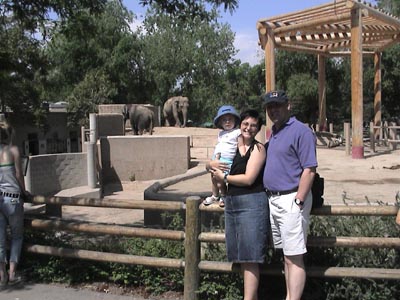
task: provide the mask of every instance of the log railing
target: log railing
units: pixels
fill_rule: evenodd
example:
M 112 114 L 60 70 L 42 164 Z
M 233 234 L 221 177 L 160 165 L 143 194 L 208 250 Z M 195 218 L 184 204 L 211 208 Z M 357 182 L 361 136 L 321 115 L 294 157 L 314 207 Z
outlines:
M 72 221 L 57 219 L 35 219 L 27 215 L 25 222 L 27 227 L 39 230 L 63 230 L 73 232 L 80 232 L 173 240 L 184 242 L 185 252 L 185 257 L 178 259 L 130 255 L 85 250 L 54 247 L 45 245 L 25 245 L 25 250 L 31 253 L 88 260 L 140 265 L 152 267 L 162 267 L 178 269 L 184 269 L 184 300 L 198 299 L 198 291 L 201 271 L 226 272 L 239 272 L 237 266 L 229 262 L 201 261 L 200 248 L 202 242 L 213 243 L 225 243 L 224 233 L 202 232 L 200 222 L 202 213 L 223 212 L 222 208 L 210 206 L 206 207 L 202 205 L 199 197 L 188 197 L 185 203 L 170 201 L 132 200 L 128 201 L 124 200 L 103 201 L 99 199 L 85 199 L 61 197 L 47 197 L 35 196 L 32 200 L 33 204 L 67 205 L 133 209 L 161 210 L 172 211 L 186 211 L 186 222 L 184 231 L 167 230 L 102 224 L 88 222 Z M 400 238 L 381 237 L 377 238 L 361 237 L 317 237 L 309 236 L 308 247 L 350 247 L 391 248 L 400 249 Z M 400 280 L 400 270 L 396 269 L 370 268 L 318 267 L 309 267 L 306 275 L 313 277 L 344 277 Z M 394 205 L 388 206 L 346 206 L 326 206 L 313 210 L 312 215 L 359 215 L 396 216 L 398 212 L 398 207 Z M 283 275 L 282 268 L 267 266 L 262 269 L 262 273 L 269 275 Z
M 389 146 L 390 150 L 396 150 L 399 143 L 400 145 L 400 126 L 395 125 L 395 123 L 391 123 L 385 122 L 380 126 L 375 126 L 373 122 L 370 122 L 370 147 L 372 152 L 375 152 L 375 143 L 386 145 L 384 146 Z

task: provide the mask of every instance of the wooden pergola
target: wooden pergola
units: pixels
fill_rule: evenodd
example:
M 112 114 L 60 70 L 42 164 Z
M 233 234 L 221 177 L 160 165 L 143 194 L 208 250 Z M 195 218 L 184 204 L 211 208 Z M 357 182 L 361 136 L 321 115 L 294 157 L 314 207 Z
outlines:
M 333 2 L 296 12 L 259 20 L 257 24 L 260 45 L 265 52 L 266 91 L 275 90 L 275 49 L 281 49 L 309 53 L 317 55 L 318 61 L 319 105 L 319 127 L 326 130 L 326 94 L 325 63 L 326 57 L 341 56 L 351 56 L 351 94 L 352 116 L 352 158 L 364 158 L 363 130 L 363 55 L 370 55 L 374 57 L 375 70 L 374 89 L 375 93 L 374 100 L 374 126 L 381 126 L 381 52 L 400 41 L 400 19 L 389 14 L 368 3 L 355 0 L 338 0 Z M 267 139 L 271 132 L 271 121 L 267 119 Z

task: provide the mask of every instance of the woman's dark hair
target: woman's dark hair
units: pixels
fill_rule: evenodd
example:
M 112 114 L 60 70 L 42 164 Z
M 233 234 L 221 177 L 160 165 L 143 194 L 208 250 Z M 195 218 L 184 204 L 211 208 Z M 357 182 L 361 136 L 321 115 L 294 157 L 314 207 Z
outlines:
M 12 129 L 7 122 L 3 121 L 1 122 L 0 123 L 0 143 L 4 144 L 8 144 L 10 141 L 12 133 Z
M 264 122 L 262 117 L 257 110 L 253 109 L 249 109 L 244 111 L 240 114 L 240 123 L 245 119 L 251 117 L 249 118 L 253 118 L 257 120 L 258 127 L 257 130 L 260 131 L 262 126 Z

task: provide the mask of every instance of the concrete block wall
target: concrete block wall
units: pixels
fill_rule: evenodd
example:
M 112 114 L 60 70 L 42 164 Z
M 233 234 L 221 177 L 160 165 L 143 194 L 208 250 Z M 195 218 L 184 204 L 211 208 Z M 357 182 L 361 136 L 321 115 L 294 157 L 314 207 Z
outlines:
M 140 180 L 149 180 L 165 178 L 185 173 L 189 169 L 190 161 L 190 136 L 129 136 L 120 137 L 116 136 L 105 137 L 100 139 L 100 157 L 103 183 Z
M 123 116 L 122 114 L 112 113 L 108 113 L 106 114 L 98 114 L 97 116 L 97 120 L 98 136 L 121 136 L 125 135 L 124 121 Z
M 86 153 L 66 153 L 64 154 L 55 154 L 31 156 L 29 162 L 27 173 L 25 177 L 25 181 L 27 190 L 36 195 L 53 195 L 62 190 L 81 186 L 85 186 L 88 184 L 87 173 L 87 157 Z

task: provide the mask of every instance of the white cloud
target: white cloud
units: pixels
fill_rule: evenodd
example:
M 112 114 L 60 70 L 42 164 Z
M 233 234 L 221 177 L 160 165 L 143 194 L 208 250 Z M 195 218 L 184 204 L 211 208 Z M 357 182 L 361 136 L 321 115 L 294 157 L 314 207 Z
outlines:
M 234 47 L 239 50 L 238 54 L 234 57 L 241 60 L 242 63 L 247 62 L 251 65 L 259 64 L 262 60 L 264 56 L 264 52 L 258 44 L 258 35 L 254 34 L 254 32 L 250 33 L 246 32 L 237 32 L 235 38 Z

